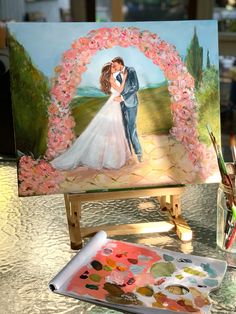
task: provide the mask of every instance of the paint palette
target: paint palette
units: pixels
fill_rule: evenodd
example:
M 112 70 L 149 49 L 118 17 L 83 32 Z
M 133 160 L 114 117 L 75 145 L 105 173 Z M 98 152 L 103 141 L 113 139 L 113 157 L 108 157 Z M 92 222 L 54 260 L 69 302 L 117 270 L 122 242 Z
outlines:
M 211 291 L 219 287 L 225 273 L 227 266 L 226 262 L 214 259 L 184 254 L 157 248 L 109 239 L 104 231 L 100 231 L 95 236 L 65 267 L 50 283 L 49 286 L 54 292 L 97 304 L 133 313 L 210 313 L 210 309 L 211 305 L 208 296 Z

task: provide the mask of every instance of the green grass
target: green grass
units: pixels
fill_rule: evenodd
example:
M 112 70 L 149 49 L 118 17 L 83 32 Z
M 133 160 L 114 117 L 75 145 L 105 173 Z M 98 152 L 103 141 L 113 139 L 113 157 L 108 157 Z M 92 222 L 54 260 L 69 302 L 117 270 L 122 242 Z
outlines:
M 200 141 L 201 141 L 207 144 L 208 146 L 212 144 L 211 140 L 206 128 L 206 125 L 209 124 L 211 128 L 213 133 L 215 136 L 218 143 L 220 144 L 220 109 L 215 99 L 215 103 L 209 103 L 205 106 L 202 109 L 199 113 L 199 122 L 198 127 L 199 137 Z
M 99 98 L 95 97 L 80 97 L 74 99 L 71 104 L 71 111 L 76 123 L 76 125 L 74 129 L 77 138 L 81 133 L 82 133 L 89 123 L 106 101 L 109 97 L 103 97 Z
M 137 123 L 138 129 L 140 134 L 168 134 L 169 130 L 173 125 L 172 119 L 172 115 L 170 109 L 170 98 L 167 86 L 156 88 L 151 88 L 143 90 L 138 93 L 139 101 L 139 106 L 138 110 Z
M 138 93 L 139 103 L 138 108 L 137 123 L 138 133 L 143 135 L 148 134 L 167 134 L 173 125 L 172 116 L 170 109 L 170 97 L 168 91 L 167 86 L 163 86 L 158 88 L 152 88 L 140 90 Z M 218 136 L 220 127 L 218 99 L 214 91 L 210 88 L 206 88 L 200 92 L 202 93 L 197 93 L 197 100 L 199 105 L 198 114 L 199 123 L 198 124 L 199 140 L 211 146 L 211 142 L 205 125 L 209 123 L 213 131 L 216 136 L 218 141 L 220 140 Z M 75 133 L 77 138 L 79 136 L 109 97 L 79 97 L 72 100 L 71 107 L 72 113 L 76 122 Z
M 167 87 L 165 86 L 158 88 L 151 88 L 139 91 L 138 93 L 139 103 L 138 107 L 137 124 L 139 134 L 160 134 L 167 133 L 172 126 L 172 118 L 170 108 L 170 98 Z M 76 122 L 75 132 L 77 137 L 79 136 L 106 101 L 109 97 L 79 97 L 72 100 L 71 107 L 72 113 Z

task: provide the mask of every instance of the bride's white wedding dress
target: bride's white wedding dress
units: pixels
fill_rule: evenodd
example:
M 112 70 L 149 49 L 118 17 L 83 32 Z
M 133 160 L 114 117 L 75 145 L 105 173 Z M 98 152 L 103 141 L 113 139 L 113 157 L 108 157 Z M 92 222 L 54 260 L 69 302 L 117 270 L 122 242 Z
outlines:
M 119 169 L 124 165 L 131 156 L 131 154 L 125 134 L 120 105 L 121 104 L 113 99 L 119 94 L 115 89 L 111 88 L 111 95 L 107 101 L 92 120 L 87 127 L 75 141 L 69 149 L 51 161 L 51 164 L 55 169 L 66 170 L 75 168 L 79 166 L 86 166 L 90 168 L 99 169 L 105 168 L 110 169 Z

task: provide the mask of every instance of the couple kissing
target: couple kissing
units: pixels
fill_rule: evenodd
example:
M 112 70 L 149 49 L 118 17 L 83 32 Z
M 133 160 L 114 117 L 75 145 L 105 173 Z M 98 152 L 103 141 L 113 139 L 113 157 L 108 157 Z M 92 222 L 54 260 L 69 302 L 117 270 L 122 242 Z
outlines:
M 101 90 L 106 94 L 110 95 L 110 97 L 94 117 L 86 128 L 70 147 L 70 148 L 50 162 L 55 169 L 67 170 L 75 168 L 79 166 L 85 166 L 96 169 L 119 169 L 126 164 L 131 157 L 132 153 L 132 149 L 137 156 L 138 161 L 142 162 L 142 151 L 137 132 L 136 121 L 138 102 L 137 92 L 139 88 L 139 84 L 136 72 L 134 68 L 125 66 L 122 57 L 115 57 L 112 61 L 105 64 L 101 71 L 100 82 Z

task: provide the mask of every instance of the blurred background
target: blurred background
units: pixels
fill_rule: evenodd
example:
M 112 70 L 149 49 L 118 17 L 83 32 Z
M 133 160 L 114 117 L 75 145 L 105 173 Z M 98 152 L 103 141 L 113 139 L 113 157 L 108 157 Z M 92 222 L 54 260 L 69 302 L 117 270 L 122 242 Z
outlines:
M 236 0 L 135 0 L 0 0 L 0 101 L 1 105 L 0 124 L 0 160 L 14 160 L 16 156 L 15 150 L 11 103 L 9 65 L 9 55 L 6 43 L 5 28 L 5 22 L 11 21 L 22 22 L 82 22 L 139 21 L 160 21 L 206 19 L 214 19 L 218 21 L 219 37 L 219 56 L 220 78 L 221 133 L 222 149 L 226 161 L 230 161 L 231 157 L 229 144 L 230 135 L 236 133 Z

